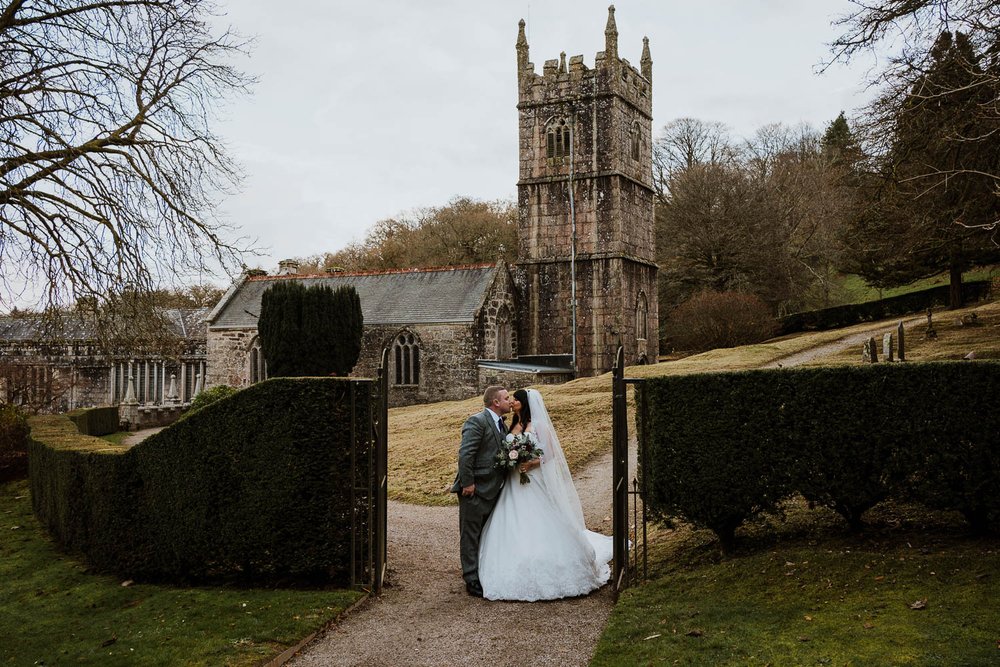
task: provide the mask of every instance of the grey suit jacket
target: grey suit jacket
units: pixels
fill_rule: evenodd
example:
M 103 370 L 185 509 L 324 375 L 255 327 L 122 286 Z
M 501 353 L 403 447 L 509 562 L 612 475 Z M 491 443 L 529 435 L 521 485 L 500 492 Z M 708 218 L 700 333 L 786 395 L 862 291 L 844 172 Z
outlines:
M 488 500 L 495 498 L 501 489 L 505 476 L 504 471 L 494 467 L 495 458 L 502 444 L 502 438 L 491 410 L 485 409 L 467 418 L 463 427 L 458 459 L 458 473 L 451 492 L 461 493 L 461 489 L 474 483 L 476 487 L 476 494 Z

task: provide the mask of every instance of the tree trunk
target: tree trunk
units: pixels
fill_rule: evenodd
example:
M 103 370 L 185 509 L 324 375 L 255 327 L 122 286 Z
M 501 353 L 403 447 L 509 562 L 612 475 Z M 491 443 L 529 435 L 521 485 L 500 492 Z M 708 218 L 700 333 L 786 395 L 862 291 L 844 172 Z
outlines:
M 950 279 L 949 302 L 949 309 L 957 309 L 963 306 L 962 272 L 960 264 L 953 261 L 950 266 Z

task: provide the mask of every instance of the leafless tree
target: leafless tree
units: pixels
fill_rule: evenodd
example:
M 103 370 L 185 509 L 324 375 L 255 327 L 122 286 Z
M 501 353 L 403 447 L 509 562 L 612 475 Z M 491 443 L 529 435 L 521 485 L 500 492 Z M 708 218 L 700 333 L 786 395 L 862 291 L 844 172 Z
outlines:
M 851 188 L 844 184 L 839 165 L 823 153 L 819 135 L 807 126 L 795 127 L 768 124 L 747 141 L 738 159 L 722 164 L 698 164 L 673 172 L 668 185 L 669 199 L 657 207 L 657 251 L 660 270 L 660 311 L 666 313 L 701 290 L 746 292 L 757 295 L 779 313 L 829 304 L 835 282 L 839 230 L 851 209 Z
M 738 157 L 738 151 L 730 139 L 728 127 L 722 123 L 686 117 L 682 117 L 669 122 L 662 129 L 653 146 L 653 160 L 654 186 L 661 204 L 667 198 L 667 185 L 671 175 L 696 165 L 718 165 L 730 163 Z
M 0 5 L 0 264 L 2 268 L 0 307 L 43 286 L 36 296 L 46 306 L 73 301 L 101 302 L 121 290 L 149 290 L 168 276 L 202 270 L 215 262 L 232 269 L 240 263 L 239 241 L 226 240 L 226 229 L 213 214 L 215 198 L 237 184 L 239 172 L 211 127 L 223 100 L 246 91 L 251 81 L 234 66 L 234 57 L 245 51 L 246 43 L 229 30 L 216 35 L 210 23 L 215 8 L 206 0 L 1 0 Z

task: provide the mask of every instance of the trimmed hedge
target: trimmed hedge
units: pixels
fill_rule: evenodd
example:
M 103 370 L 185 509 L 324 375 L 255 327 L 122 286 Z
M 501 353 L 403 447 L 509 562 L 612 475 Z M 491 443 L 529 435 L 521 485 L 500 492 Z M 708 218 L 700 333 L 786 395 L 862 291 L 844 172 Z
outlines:
M 863 512 L 886 498 L 916 500 L 937 508 L 963 512 L 976 530 L 1000 528 L 1000 412 L 994 405 L 1000 393 L 1000 364 L 989 362 L 942 362 L 936 363 L 751 371 L 651 378 L 638 387 L 649 403 L 647 468 L 650 509 L 661 515 L 679 517 L 716 532 L 726 549 L 732 546 L 734 529 L 749 518 L 774 509 L 779 501 L 796 493 L 840 512 L 854 529 L 860 527 Z
M 811 311 L 791 314 L 778 319 L 780 336 L 807 330 L 824 330 L 849 326 L 861 322 L 878 320 L 918 312 L 934 306 L 947 305 L 949 301 L 949 285 L 943 285 L 888 298 L 856 304 L 849 304 Z M 981 301 L 989 295 L 991 288 L 991 280 L 963 282 L 963 298 L 966 303 Z
M 66 413 L 70 420 L 74 423 L 81 434 L 93 436 L 100 436 L 112 434 L 119 430 L 119 409 L 114 406 L 79 409 Z
M 27 472 L 27 448 L 29 430 L 26 415 L 19 407 L 10 403 L 0 403 L 0 481 L 5 481 L 9 479 L 23 478 Z
M 242 582 L 289 581 L 348 583 L 351 563 L 351 409 L 354 404 L 360 424 L 367 424 L 371 408 L 372 381 L 327 378 L 270 379 L 206 406 L 128 450 L 77 433 L 69 420 L 59 417 L 38 417 L 32 424 L 30 468 L 33 506 L 37 515 L 65 548 L 83 553 L 93 568 L 137 579 L 194 582 L 235 579 Z M 359 473 L 370 445 L 369 429 L 360 428 Z

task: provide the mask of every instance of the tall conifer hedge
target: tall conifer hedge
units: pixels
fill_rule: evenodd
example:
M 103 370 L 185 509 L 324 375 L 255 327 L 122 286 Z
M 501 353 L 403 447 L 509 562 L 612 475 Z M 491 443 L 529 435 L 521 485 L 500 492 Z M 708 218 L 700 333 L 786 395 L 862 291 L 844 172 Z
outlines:
M 335 291 L 325 285 L 306 286 L 297 281 L 280 281 L 268 288 L 263 294 L 258 329 L 262 349 L 270 377 L 323 376 L 329 375 L 346 376 L 351 372 L 360 355 L 363 327 L 363 318 L 359 296 L 352 286 L 341 286 Z
M 975 531 L 1000 531 L 1000 413 L 995 404 L 1000 391 L 1000 364 L 993 361 L 884 364 L 862 366 L 715 373 L 649 378 L 638 389 L 651 409 L 644 423 L 647 445 L 644 470 L 649 490 L 647 505 L 655 514 L 677 517 L 716 532 L 725 548 L 732 546 L 736 528 L 759 514 L 777 509 L 782 500 L 796 494 L 839 512 L 853 529 L 861 529 L 864 512 L 885 499 L 916 501 L 936 508 L 961 512 Z

